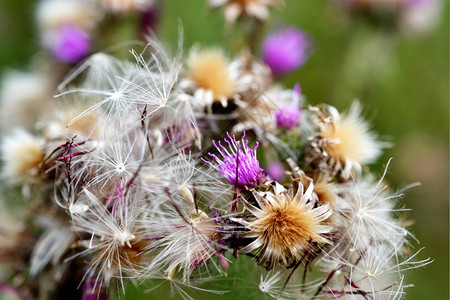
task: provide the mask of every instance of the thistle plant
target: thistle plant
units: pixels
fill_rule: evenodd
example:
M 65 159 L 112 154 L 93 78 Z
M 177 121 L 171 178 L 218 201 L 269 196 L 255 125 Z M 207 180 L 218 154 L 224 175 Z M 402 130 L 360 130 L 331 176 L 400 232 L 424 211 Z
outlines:
M 262 57 L 245 49 L 233 57 L 220 47 L 204 49 L 195 44 L 184 56 L 181 49 L 173 56 L 155 36 L 147 36 L 143 46 L 136 46 L 125 59 L 98 52 L 93 37 L 101 28 L 101 16 L 144 13 L 154 1 L 90 1 L 97 13 L 77 2 L 67 1 L 75 7 L 67 11 L 63 0 L 45 0 L 39 7 L 39 20 L 42 24 L 42 43 L 48 50 L 50 67 L 64 66 L 65 72 L 59 79 L 42 72 L 43 82 L 52 82 L 56 100 L 46 93 L 52 109 L 34 112 L 32 126 L 11 130 L 6 125 L 2 130 L 7 132 L 1 143 L 2 175 L 5 191 L 16 190 L 22 211 L 12 225 L 1 224 L 0 262 L 5 270 L 1 275 L 0 291 L 24 299 L 108 299 L 127 292 L 127 285 L 150 285 L 149 292 L 168 282 L 179 298 L 192 299 L 191 290 L 221 294 L 227 291 L 226 287 L 211 288 L 200 283 L 221 282 L 246 256 L 255 267 L 258 280 L 257 289 L 264 297 L 282 299 L 399 299 L 405 295 L 404 271 L 428 264 L 430 260 L 417 260 L 413 249 L 414 238 L 401 214 L 406 210 L 400 202 L 405 189 L 396 192 L 385 183 L 384 176 L 376 178 L 367 166 L 375 161 L 389 144 L 380 140 L 361 115 L 361 106 L 356 102 L 345 114 L 328 104 L 312 105 L 307 102 L 298 84 L 287 90 L 274 83 L 280 75 L 295 70 L 305 63 L 307 55 L 294 45 L 309 43 L 300 31 L 287 30 L 264 39 Z M 269 8 L 280 1 L 210 1 L 214 7 L 222 6 L 227 23 L 248 17 L 250 22 L 269 21 Z M 30 93 L 25 89 L 14 97 L 22 99 L 16 105 L 36 104 L 42 97 L 26 100 Z M 28 111 L 17 109 L 17 114 L 10 116 L 12 124 L 21 125 L 14 118 L 26 119 Z M 265 161 L 275 161 L 278 171 L 262 169 Z M 9 99 L 5 96 L 1 105 L 7 108 Z M 4 84 L 14 85 L 9 78 Z M 73 23 L 62 24 L 63 19 Z

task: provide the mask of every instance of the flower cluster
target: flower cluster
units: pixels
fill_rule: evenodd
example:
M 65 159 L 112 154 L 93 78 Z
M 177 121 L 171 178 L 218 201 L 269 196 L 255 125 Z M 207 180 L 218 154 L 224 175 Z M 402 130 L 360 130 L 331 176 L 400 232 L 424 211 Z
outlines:
M 7 271 L 0 273 L 0 291 L 25 299 L 106 299 L 117 293 L 126 293 L 128 283 L 151 282 L 150 292 L 166 282 L 185 299 L 193 299 L 186 290 L 192 289 L 220 294 L 226 289 L 212 290 L 199 287 L 200 282 L 225 276 L 246 257 L 258 267 L 258 290 L 267 297 L 322 299 L 347 296 L 351 298 L 399 298 L 404 294 L 403 271 L 426 264 L 430 261 L 416 261 L 409 251 L 411 235 L 400 218 L 404 209 L 398 204 L 403 192 L 394 192 L 380 179 L 374 179 L 366 166 L 374 162 L 388 144 L 379 140 L 362 117 L 360 107 L 356 102 L 347 113 L 340 114 L 332 105 L 308 105 L 298 84 L 287 90 L 274 83 L 280 75 L 299 69 L 308 58 L 310 41 L 300 30 L 288 29 L 270 35 L 263 43 L 261 57 L 245 48 L 233 57 L 220 48 L 192 47 L 185 58 L 180 51 L 175 57 L 154 37 L 147 37 L 146 46 L 132 51 L 127 60 L 100 52 L 89 55 L 95 48 L 93 37 L 100 32 L 102 18 L 111 14 L 118 18 L 125 13 L 140 14 L 148 11 L 155 1 L 80 1 L 42 0 L 38 14 L 43 44 L 54 57 L 45 57 L 55 69 L 81 62 L 73 71 L 67 71 L 58 78 L 54 73 L 16 74 L 6 77 L 1 95 L 2 107 L 13 107 L 15 113 L 8 116 L 2 130 L 6 135 L 1 142 L 2 175 L 6 190 L 17 192 L 23 212 L 12 225 L 1 224 L 0 262 Z M 269 18 L 269 8 L 280 1 L 210 1 L 213 6 L 223 6 L 227 22 L 233 22 L 240 17 L 258 23 Z M 33 94 L 18 86 L 35 87 Z M 262 168 L 270 160 L 272 168 Z

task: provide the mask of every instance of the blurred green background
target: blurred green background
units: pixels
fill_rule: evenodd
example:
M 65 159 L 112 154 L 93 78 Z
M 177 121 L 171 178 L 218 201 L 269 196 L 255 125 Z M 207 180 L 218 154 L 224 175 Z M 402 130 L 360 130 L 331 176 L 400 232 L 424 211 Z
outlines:
M 272 30 L 284 25 L 295 25 L 308 32 L 314 42 L 314 51 L 310 59 L 303 68 L 283 79 L 284 86 L 291 87 L 296 82 L 300 82 L 304 94 L 311 103 L 328 103 L 334 105 L 340 110 L 345 110 L 355 99 L 359 99 L 365 108 L 364 112 L 382 138 L 394 144 L 372 169 L 381 174 L 388 159 L 394 157 L 386 178 L 394 188 L 416 181 L 421 182 L 421 186 L 409 190 L 403 200 L 405 206 L 412 209 L 407 218 L 416 221 L 411 230 L 421 242 L 415 248 L 425 248 L 420 254 L 421 259 L 431 257 L 435 261 L 427 267 L 409 272 L 406 281 L 416 286 L 408 290 L 408 299 L 448 299 L 449 281 L 449 205 L 448 201 L 449 183 L 448 162 L 449 154 L 449 35 L 448 0 L 444 1 L 438 25 L 432 32 L 417 36 L 403 34 L 375 26 L 367 21 L 351 18 L 329 0 L 287 0 L 285 10 L 274 10 L 272 24 L 263 30 Z M 188 49 L 195 41 L 205 45 L 221 45 L 225 44 L 222 15 L 217 11 L 211 12 L 205 7 L 206 0 L 164 0 L 162 22 L 159 32 L 160 38 L 175 50 L 177 46 L 178 27 L 180 20 L 184 30 L 184 48 Z M 2 73 L 9 68 L 26 69 L 32 55 L 39 51 L 36 30 L 33 21 L 33 9 L 37 2 L 28 0 L 0 0 L 0 69 Z M 131 288 L 126 299 L 145 299 L 149 296 L 140 296 Z M 226 299 L 232 297 L 207 294 L 201 299 Z M 241 299 L 259 298 L 248 294 L 241 295 Z

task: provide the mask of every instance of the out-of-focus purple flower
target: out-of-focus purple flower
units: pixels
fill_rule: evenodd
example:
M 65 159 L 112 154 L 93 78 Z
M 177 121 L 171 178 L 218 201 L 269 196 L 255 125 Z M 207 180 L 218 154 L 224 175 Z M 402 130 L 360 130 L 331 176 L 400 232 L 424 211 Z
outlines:
M 210 156 L 214 158 L 218 165 L 218 167 L 213 166 L 221 172 L 230 183 L 241 188 L 246 187 L 250 188 L 261 184 L 265 179 L 264 171 L 260 167 L 258 159 L 256 157 L 256 151 L 259 145 L 259 142 L 252 150 L 248 145 L 248 140 L 245 140 L 245 131 L 240 141 L 237 141 L 234 135 L 231 137 L 227 131 L 228 140 L 225 137 L 224 141 L 228 144 L 228 148 L 224 147 L 220 140 L 217 144 L 215 141 L 212 142 L 222 157 L 221 160 L 217 155 L 209 153 Z M 212 165 L 211 163 L 203 159 L 207 163 Z
M 265 169 L 267 175 L 272 179 L 278 182 L 281 182 L 286 176 L 284 167 L 282 163 L 278 161 L 275 161 L 268 164 Z
M 299 84 L 297 83 L 294 88 L 292 98 L 292 102 L 282 105 L 279 110 L 274 112 L 274 115 L 276 119 L 277 126 L 285 129 L 289 131 L 294 127 L 300 125 L 300 117 L 299 98 L 301 93 L 301 89 Z
M 271 34 L 264 39 L 262 46 L 262 53 L 264 62 L 270 67 L 274 76 L 279 76 L 294 71 L 303 65 L 309 57 L 308 51 L 310 47 L 310 41 L 307 35 L 303 32 L 294 28 L 285 28 Z
M 143 12 L 141 22 L 141 32 L 143 37 L 154 34 L 157 31 L 158 23 L 160 19 L 162 11 L 162 6 L 161 1 L 155 1 L 155 2 L 148 6 Z
M 91 49 L 91 41 L 89 37 L 85 31 L 76 25 L 66 25 L 61 27 L 60 27 L 58 31 L 53 40 L 52 45 L 50 49 L 56 58 L 65 63 L 77 63 L 88 55 Z

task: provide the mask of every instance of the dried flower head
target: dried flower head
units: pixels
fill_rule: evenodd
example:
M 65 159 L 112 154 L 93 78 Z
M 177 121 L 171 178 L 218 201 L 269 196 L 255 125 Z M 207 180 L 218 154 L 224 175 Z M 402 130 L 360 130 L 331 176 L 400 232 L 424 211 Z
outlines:
M 154 5 L 155 5 L 156 0 L 97 0 L 102 6 L 105 9 L 113 13 L 122 13 L 136 11 L 143 11 Z
M 143 239 L 144 233 L 137 226 L 139 220 L 138 216 L 142 209 L 138 204 L 144 196 L 139 188 L 127 193 L 127 188 L 119 180 L 104 203 L 91 192 L 85 188 L 76 202 L 70 206 L 78 208 L 70 210 L 71 214 L 74 232 L 86 233 L 85 238 L 78 243 L 87 249 L 79 252 L 71 258 L 74 258 L 81 255 L 90 257 L 90 264 L 85 276 L 95 276 L 97 285 L 101 287 L 105 283 L 108 287 L 113 278 L 118 278 L 120 285 L 124 289 L 124 278 L 137 274 L 140 264 L 147 258 L 139 253 L 148 245 L 148 241 Z
M 147 217 L 144 223 L 146 229 L 158 238 L 146 249 L 154 255 L 152 263 L 146 267 L 143 273 L 143 277 L 153 276 L 160 271 L 172 278 L 179 270 L 182 274 L 183 282 L 188 282 L 193 272 L 203 265 L 210 261 L 210 258 L 217 254 L 223 266 L 227 268 L 228 264 L 221 253 L 223 247 L 219 242 L 220 236 L 220 228 L 215 219 L 210 217 L 202 210 L 198 208 L 198 199 L 194 197 L 193 191 L 186 186 L 182 186 L 177 192 L 173 194 L 166 190 L 168 198 L 166 202 L 159 205 L 158 209 L 152 209 L 151 217 Z M 213 262 L 219 270 L 221 268 L 214 262 Z
M 405 295 L 403 282 L 404 278 L 403 272 L 410 269 L 415 269 L 433 262 L 428 258 L 420 261 L 415 260 L 420 250 L 414 254 L 408 257 L 403 257 L 398 254 L 395 247 L 383 242 L 374 242 L 363 250 L 352 250 L 346 254 L 342 253 L 336 257 L 330 256 L 326 256 L 321 263 L 326 268 L 333 268 L 326 282 L 321 290 L 323 294 L 341 297 L 351 297 L 351 295 L 363 295 L 372 299 L 402 299 Z
M 233 77 L 237 81 L 236 92 L 235 90 L 236 95 L 234 96 L 237 100 L 241 100 L 245 102 L 245 105 L 240 104 L 245 110 L 246 108 L 258 105 L 261 99 L 261 95 L 269 88 L 272 82 L 272 78 L 270 70 L 264 63 L 260 62 L 252 55 L 250 51 L 243 49 L 240 54 L 240 55 L 233 59 L 230 66 Z
M 311 180 L 305 192 L 303 184 L 299 182 L 295 195 L 293 186 L 288 190 L 276 182 L 273 192 L 253 192 L 257 205 L 256 206 L 246 201 L 243 203 L 253 216 L 249 220 L 233 218 L 233 220 L 243 225 L 249 231 L 243 234 L 244 237 L 256 239 L 248 245 L 240 250 L 241 253 L 247 253 L 257 250 L 258 262 L 263 265 L 269 270 L 278 264 L 285 267 L 292 267 L 301 259 L 305 251 L 310 251 L 312 241 L 323 245 L 330 242 L 322 235 L 331 231 L 332 228 L 321 223 L 332 214 L 327 204 L 320 206 L 314 208 L 312 201 L 310 201 L 314 186 Z
M 63 140 L 68 136 L 77 136 L 79 140 L 84 140 L 90 138 L 94 140 L 98 140 L 104 130 L 101 125 L 105 123 L 101 119 L 105 117 L 101 111 L 95 110 L 87 114 L 82 114 L 91 107 L 93 101 L 84 101 L 74 94 L 73 96 L 67 96 L 56 105 L 54 105 L 50 116 L 46 117 L 44 132 L 43 136 L 48 139 L 58 139 Z
M 373 133 L 369 131 L 369 124 L 360 117 L 361 109 L 357 101 L 351 107 L 348 113 L 344 115 L 340 115 L 334 107 L 328 106 L 325 114 L 319 113 L 320 120 L 318 126 L 320 131 L 313 137 L 312 146 L 314 151 L 320 155 L 322 159 L 326 160 L 328 165 L 331 166 L 334 173 L 341 171 L 341 175 L 345 178 L 349 178 L 352 168 L 359 172 L 361 169 L 361 165 L 371 163 L 375 161 L 381 153 L 381 149 L 389 144 L 377 141 L 377 136 Z
M 351 248 L 358 249 L 362 251 L 368 247 L 375 241 L 382 241 L 399 251 L 398 246 L 403 245 L 410 234 L 398 221 L 396 217 L 406 209 L 400 208 L 396 208 L 397 205 L 395 200 L 401 198 L 402 192 L 392 193 L 387 185 L 383 183 L 384 176 L 375 184 L 371 178 L 364 178 L 356 183 L 349 183 L 340 186 L 338 193 L 340 197 L 336 199 L 336 209 L 337 213 L 336 226 L 340 226 L 343 233 L 343 243 Z
M 335 183 L 331 182 L 329 176 L 324 174 L 322 174 L 315 180 L 314 181 L 314 192 L 313 197 L 317 198 L 316 201 L 323 204 L 329 204 L 329 205 L 333 210 L 334 208 L 337 195 L 336 196 L 337 191 L 336 190 Z
M 19 184 L 36 182 L 39 171 L 39 164 L 44 161 L 43 142 L 39 138 L 35 137 L 23 129 L 17 129 L 3 139 L 1 145 L 1 157 L 3 164 L 2 176 L 7 183 L 14 184 Z
M 181 64 L 178 57 L 172 58 L 159 41 L 149 38 L 147 45 L 141 53 L 132 50 L 131 52 L 136 60 L 135 64 L 100 53 L 92 56 L 66 79 L 61 86 L 65 87 L 81 73 L 86 72 L 86 77 L 80 88 L 67 90 L 60 95 L 78 93 L 80 97 L 90 101 L 95 100 L 98 101 L 71 121 L 74 122 L 87 114 L 100 110 L 106 115 L 102 122 L 114 121 L 130 128 L 142 126 L 150 126 L 154 129 L 165 130 L 172 126 L 191 127 L 195 131 L 197 127 L 189 97 L 177 88 L 178 75 L 181 68 Z
M 245 16 L 256 19 L 260 21 L 266 21 L 269 17 L 269 7 L 279 5 L 284 2 L 277 0 L 209 0 L 210 4 L 213 8 L 218 7 L 223 7 L 224 16 L 227 23 L 232 25 L 240 16 Z
M 333 211 L 336 205 L 336 201 L 337 195 L 339 191 L 337 183 L 333 182 L 331 176 L 327 173 L 315 173 L 316 177 L 313 177 L 314 187 L 311 197 L 311 200 L 318 205 L 322 205 L 327 204 Z M 292 159 L 287 159 L 287 163 L 288 163 L 291 169 L 291 174 L 292 178 L 299 178 L 300 182 L 305 186 L 309 185 L 311 178 L 306 175 L 298 166 Z M 335 216 L 335 213 L 327 220 L 328 224 Z
M 231 76 L 229 66 L 230 62 L 221 48 L 213 48 L 200 50 L 194 47 L 190 52 L 187 61 L 186 77 L 191 80 L 191 85 L 195 86 L 194 97 L 205 103 L 205 106 L 209 106 L 215 101 L 221 102 L 223 106 L 227 106 L 227 100 L 233 96 L 236 83 Z

